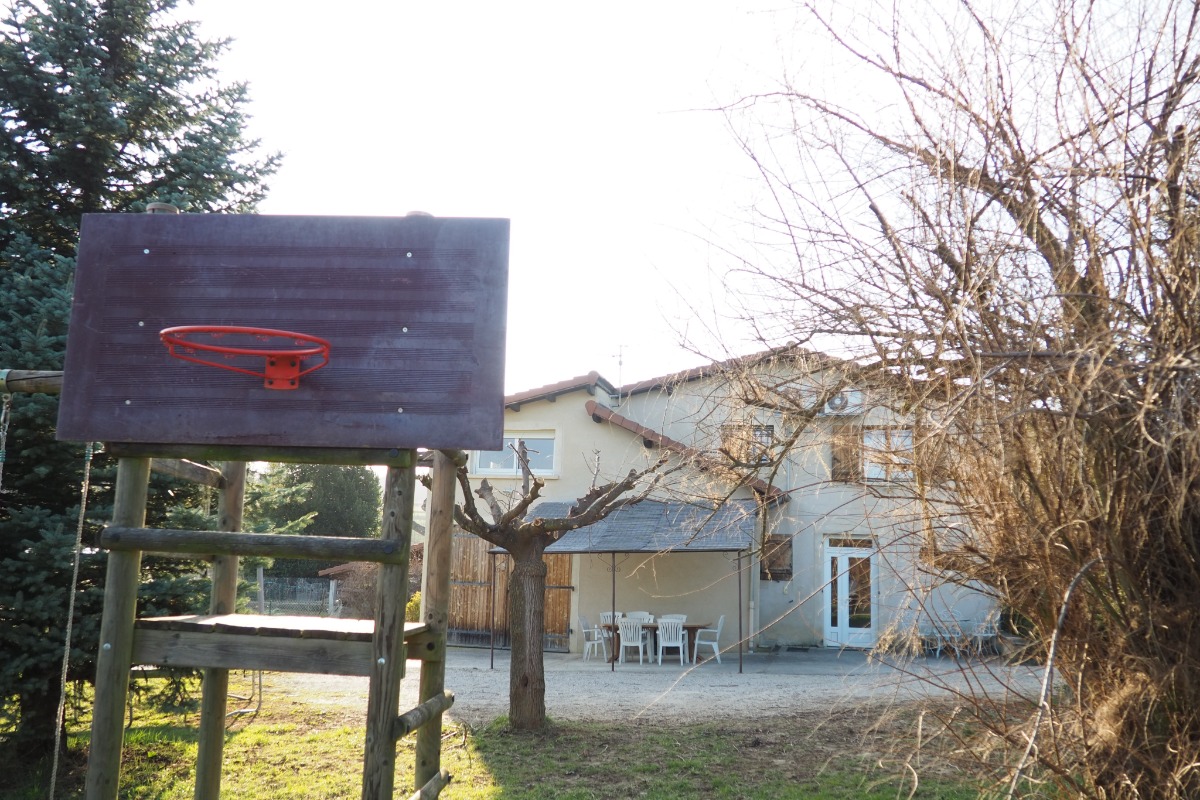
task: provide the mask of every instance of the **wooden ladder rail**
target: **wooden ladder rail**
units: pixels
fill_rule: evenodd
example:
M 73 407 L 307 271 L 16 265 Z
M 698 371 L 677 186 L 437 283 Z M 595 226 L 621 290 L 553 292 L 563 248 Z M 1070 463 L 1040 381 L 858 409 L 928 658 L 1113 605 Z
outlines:
M 440 644 L 435 657 L 422 661 L 419 690 L 419 698 L 425 702 L 444 693 L 446 645 L 449 623 L 453 526 L 453 514 L 457 483 L 457 468 L 466 464 L 466 454 L 460 451 L 450 453 L 438 451 L 432 454 L 433 461 L 428 523 L 422 577 L 422 620 L 428 628 L 433 639 Z M 441 767 L 441 713 L 417 731 L 415 759 L 415 784 L 423 790 L 437 780 L 444 778 L 443 787 L 450 777 Z M 422 797 L 437 797 L 435 792 Z
M 376 587 L 375 616 L 369 682 L 362 793 L 363 800 L 382 800 L 393 797 L 395 775 L 396 741 L 392 733 L 393 721 L 399 710 L 399 695 L 406 662 L 405 644 L 403 635 L 408 587 L 408 568 L 415 495 L 416 451 L 408 468 L 388 467 L 384 483 L 382 540 L 397 543 L 403 563 L 380 563 Z
M 436 455 L 428 549 L 445 555 L 427 556 L 423 581 L 423 612 L 427 622 L 404 626 L 416 471 L 411 467 L 390 466 L 385 484 L 383 539 L 369 540 L 143 529 L 149 458 L 122 457 L 120 461 L 113 525 L 106 529 L 101 542 L 111 550 L 97 671 L 96 700 L 86 790 L 88 800 L 113 800 L 116 796 L 129 672 L 136 651 L 138 662 L 203 667 L 213 682 L 213 699 L 202 700 L 210 721 L 201 723 L 201 752 L 197 766 L 197 798 L 218 797 L 225 698 L 215 700 L 230 667 L 364 674 L 370 677 L 363 775 L 363 799 L 393 797 L 397 738 L 407 732 L 397 713 L 408 642 L 415 647 L 414 657 L 421 659 L 421 705 L 410 714 L 425 708 L 418 730 L 415 797 L 435 797 L 451 778 L 440 766 L 441 715 L 454 699 L 444 688 L 445 626 L 449 602 L 449 550 L 454 488 L 454 465 L 464 454 Z M 166 624 L 189 626 L 216 641 L 262 630 L 246 615 L 220 615 L 229 590 L 214 588 L 213 615 L 182 620 L 143 620 L 135 624 L 133 614 L 142 551 L 218 556 L 216 576 L 227 587 L 229 570 L 236 576 L 236 554 L 269 554 L 277 557 L 336 558 L 379 562 L 375 616 L 368 645 L 339 630 L 300 629 L 286 632 L 321 652 L 346 652 L 346 660 L 335 667 L 307 656 L 290 662 L 281 653 L 296 653 L 295 646 L 282 647 L 277 629 L 268 646 L 202 646 L 194 636 L 168 635 L 176 648 L 171 654 L 156 649 L 154 628 Z M 238 486 L 235 472 L 224 476 L 223 483 Z M 182 640 L 192 649 L 190 656 L 177 650 Z M 214 656 L 235 651 L 238 656 Z M 364 645 L 371 649 L 364 660 Z
M 202 678 L 201 711 L 194 796 L 197 800 L 219 797 L 225 734 L 224 723 L 228 709 L 229 669 L 206 669 Z M 247 468 L 245 461 L 228 461 L 223 463 L 221 471 L 222 487 L 219 492 L 218 530 L 230 532 L 240 531 L 242 526 Z M 237 589 L 239 574 L 239 557 L 234 554 L 215 554 L 212 563 L 212 588 L 210 602 L 210 614 L 230 614 L 236 611 Z
M 123 736 L 124 708 L 128 693 L 137 593 L 140 575 L 141 551 L 110 551 L 107 561 L 99 651 L 97 658 L 94 701 L 88 769 L 85 780 L 85 797 L 89 800 L 116 800 Z M 144 524 L 150 466 L 149 458 L 119 460 L 113 512 L 113 524 L 139 527 Z

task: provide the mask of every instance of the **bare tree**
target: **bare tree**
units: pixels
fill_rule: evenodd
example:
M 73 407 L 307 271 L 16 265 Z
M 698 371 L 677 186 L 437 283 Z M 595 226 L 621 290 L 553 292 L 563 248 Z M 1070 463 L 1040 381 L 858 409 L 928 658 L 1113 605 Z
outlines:
M 855 4 L 855 19 L 835 18 L 811 3 L 808 30 L 821 30 L 837 69 L 857 82 L 857 91 L 818 91 L 796 80 L 727 109 L 768 189 L 755 251 L 730 280 L 745 298 L 770 297 L 770 305 L 745 307 L 768 345 L 783 337 L 817 343 L 888 377 L 903 411 L 928 410 L 919 429 L 917 497 L 927 498 L 929 566 L 960 578 L 984 581 L 1048 643 L 1064 692 L 1046 690 L 1023 725 L 989 724 L 1008 749 L 1006 792 L 1015 797 L 1033 774 L 1076 796 L 1100 798 L 1200 797 L 1200 473 L 1200 239 L 1196 143 L 1200 130 L 1200 3 L 1028 2 Z M 948 513 L 969 520 L 971 536 L 951 539 L 943 534 Z M 938 502 L 953 487 L 955 504 Z
M 454 521 L 460 528 L 506 550 L 513 559 L 507 602 L 511 647 L 510 676 L 510 725 L 516 730 L 539 730 L 546 722 L 543 634 L 545 629 L 545 595 L 547 568 L 544 558 L 545 549 L 566 532 L 598 522 L 619 509 L 639 502 L 649 496 L 667 470 L 665 457 L 640 470 L 632 469 L 620 480 L 601 484 L 596 481 L 587 493 L 575 501 L 567 517 L 557 518 L 529 517 L 544 487 L 544 480 L 531 474 L 521 441 L 516 452 L 525 478 L 523 489 L 513 497 L 499 497 L 486 478 L 473 490 L 465 464 L 456 471 L 464 501 L 454 508 Z M 477 506 L 474 496 L 479 497 L 487 507 L 487 517 Z

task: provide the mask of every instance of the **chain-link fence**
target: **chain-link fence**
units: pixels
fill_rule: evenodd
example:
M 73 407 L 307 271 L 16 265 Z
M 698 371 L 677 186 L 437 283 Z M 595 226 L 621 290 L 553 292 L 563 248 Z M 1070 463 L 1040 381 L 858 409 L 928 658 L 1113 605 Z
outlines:
M 259 613 L 278 615 L 338 616 L 338 604 L 335 598 L 331 597 L 331 580 L 323 578 L 314 579 L 310 578 L 278 577 L 266 576 L 262 579 L 260 601 L 263 606 Z

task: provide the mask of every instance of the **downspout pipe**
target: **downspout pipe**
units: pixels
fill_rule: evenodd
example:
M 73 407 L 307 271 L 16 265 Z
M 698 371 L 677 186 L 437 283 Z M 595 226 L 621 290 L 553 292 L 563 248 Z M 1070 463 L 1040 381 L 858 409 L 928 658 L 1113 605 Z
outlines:
M 748 555 L 748 577 L 750 582 L 749 613 L 749 632 L 748 647 L 751 652 L 757 651 L 759 644 L 759 605 L 761 585 L 761 576 L 760 564 L 761 544 L 751 549 Z

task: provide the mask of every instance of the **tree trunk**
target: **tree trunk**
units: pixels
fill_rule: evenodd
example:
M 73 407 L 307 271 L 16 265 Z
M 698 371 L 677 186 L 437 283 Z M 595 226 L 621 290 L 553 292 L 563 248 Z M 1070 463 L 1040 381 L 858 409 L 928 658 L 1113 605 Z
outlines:
M 53 754 L 58 722 L 57 718 L 58 692 L 61 687 L 55 674 L 53 681 L 48 678 L 36 688 L 22 693 L 19 697 L 20 728 L 16 741 L 16 751 L 20 758 L 36 760 L 46 758 L 48 763 Z M 64 734 L 60 741 L 60 754 L 65 754 L 66 738 Z
M 519 547 L 509 548 L 514 561 L 508 592 L 509 629 L 511 644 L 510 690 L 510 726 L 516 730 L 541 730 L 546 722 L 545 696 L 546 686 L 543 653 L 543 643 L 546 579 L 548 570 L 543 558 L 546 542 L 540 537 L 533 537 L 533 541 L 524 541 Z

